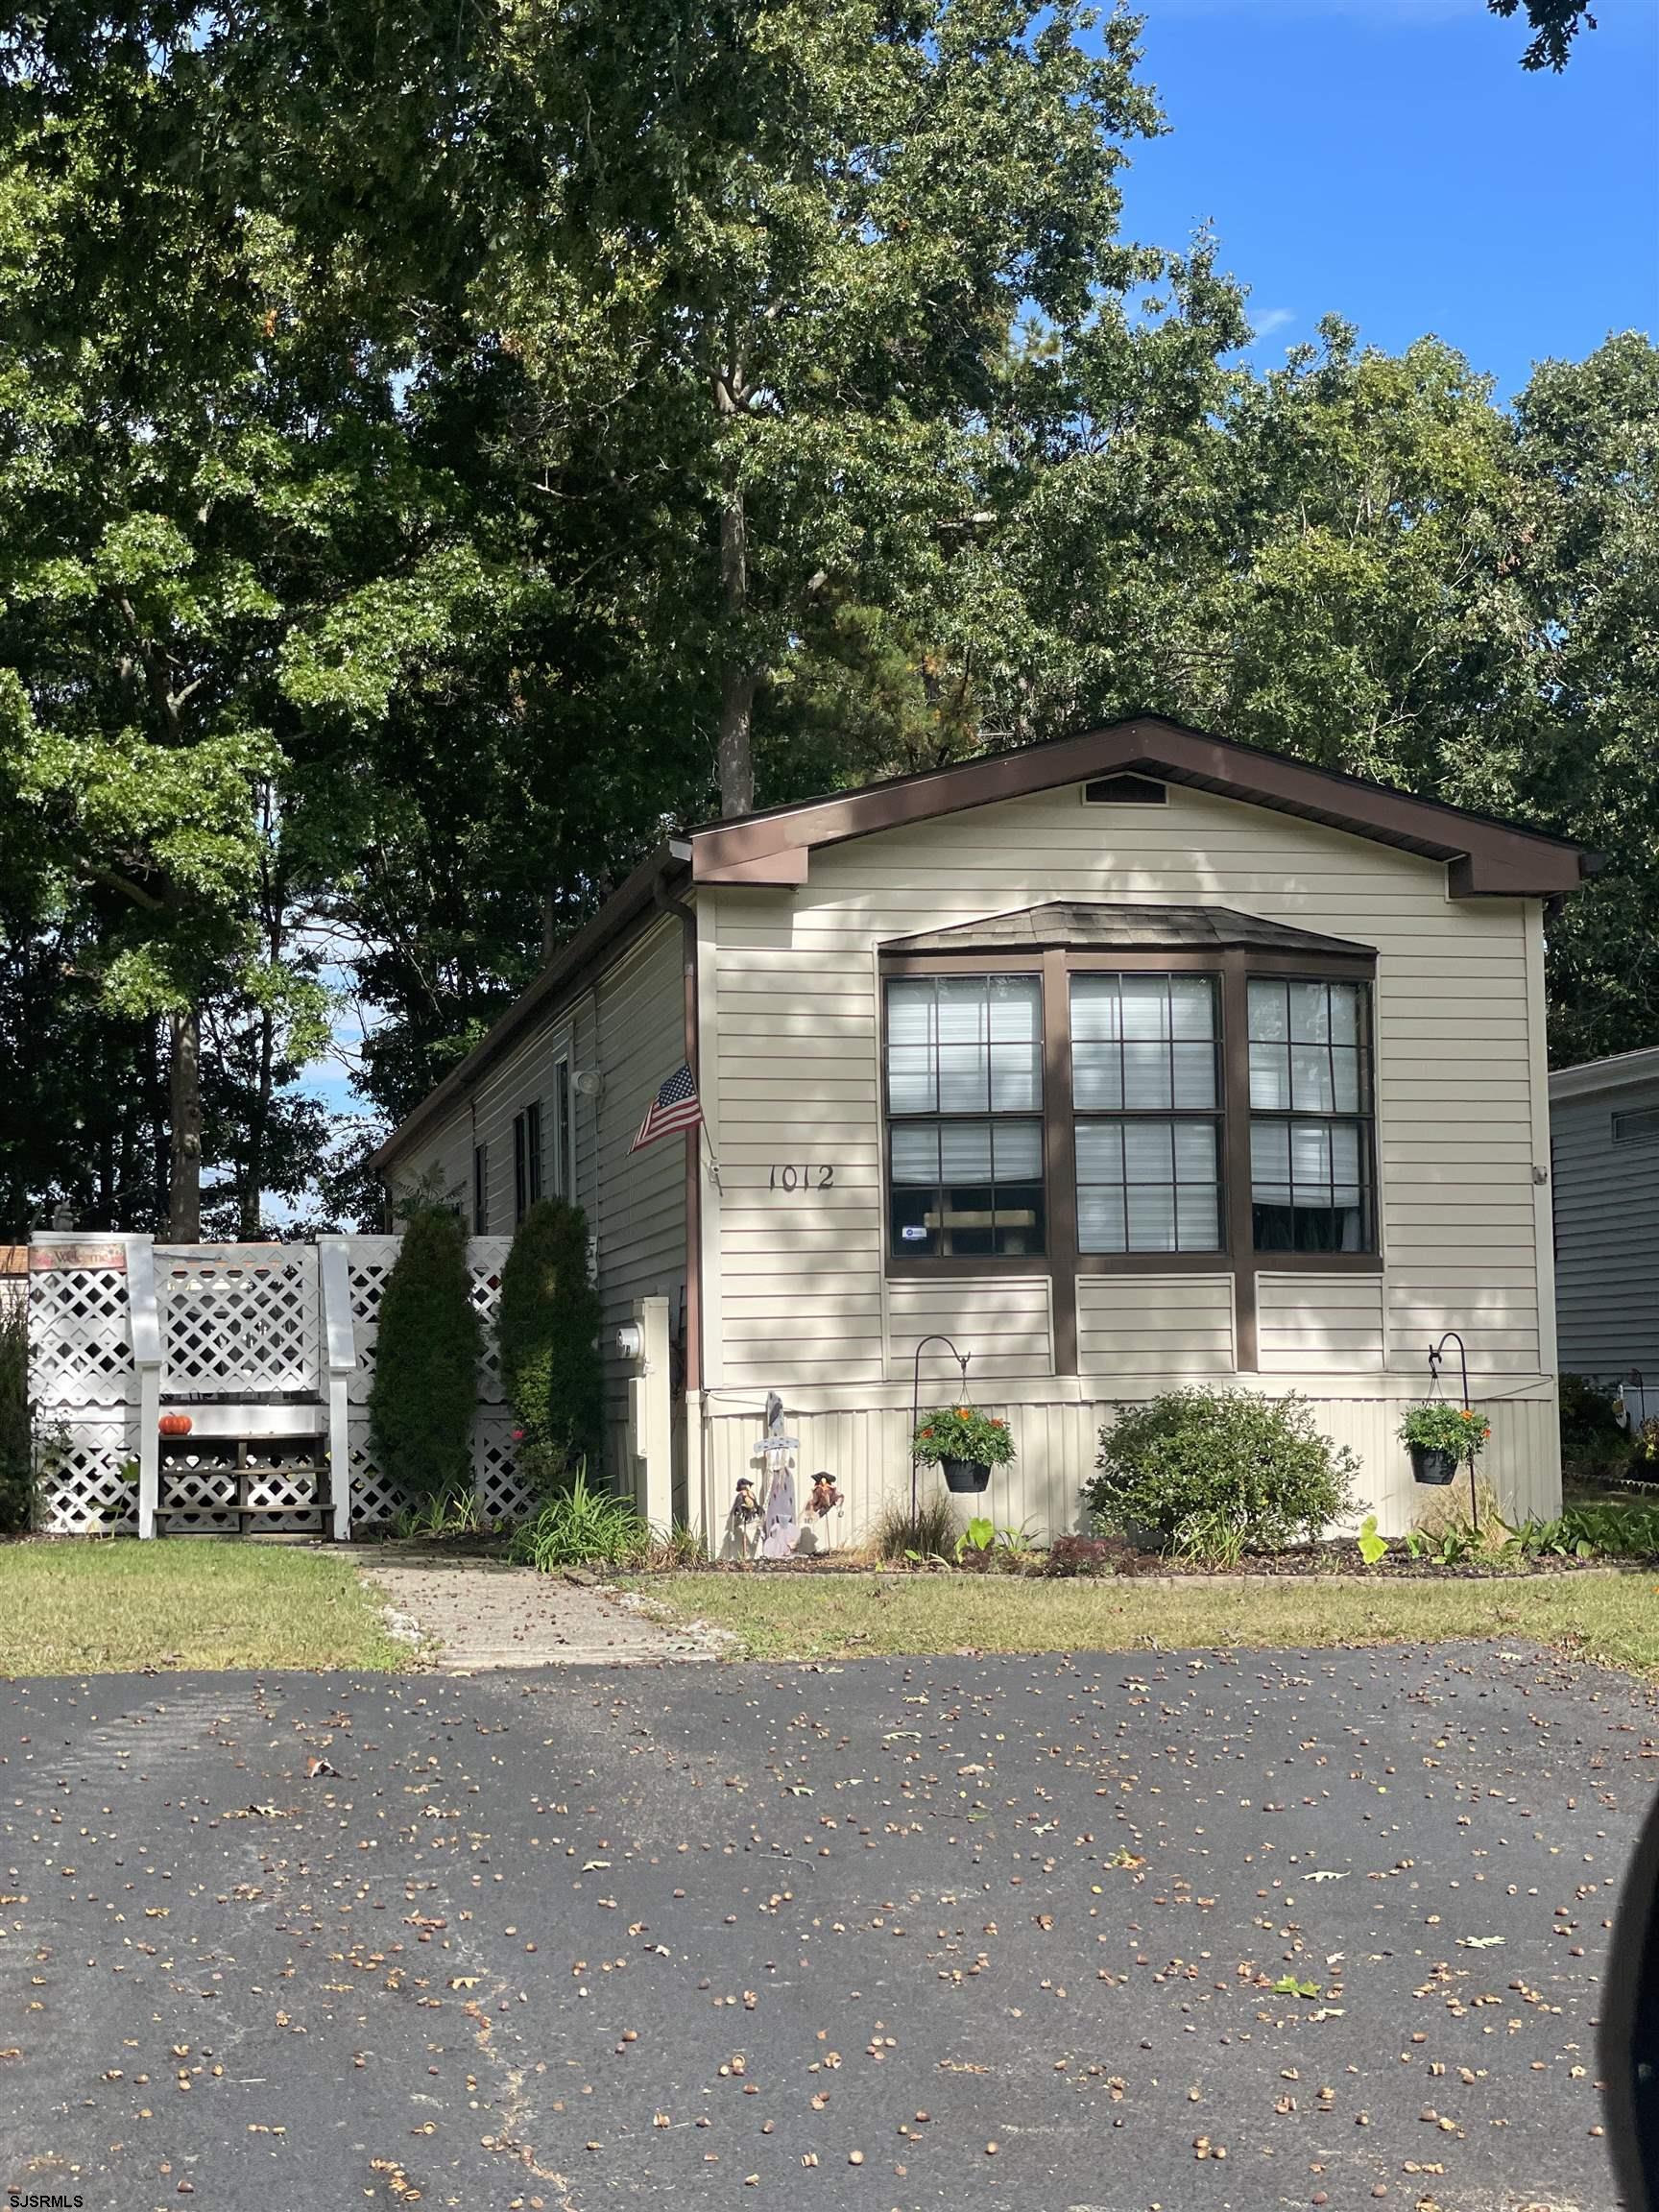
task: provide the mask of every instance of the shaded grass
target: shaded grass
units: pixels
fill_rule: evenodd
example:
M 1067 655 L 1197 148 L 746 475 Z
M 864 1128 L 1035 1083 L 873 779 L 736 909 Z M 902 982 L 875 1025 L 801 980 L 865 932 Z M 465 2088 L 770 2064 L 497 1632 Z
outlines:
M 1538 1575 L 1511 1581 L 1449 1580 L 1323 1582 L 1314 1579 L 1160 1583 L 1128 1579 L 1059 1582 L 949 1575 L 670 1575 L 633 1585 L 676 1620 L 701 1619 L 734 1635 L 733 1657 L 814 1659 L 882 1654 L 1158 1648 L 1290 1647 L 1487 1638 L 1561 1645 L 1580 1656 L 1637 1671 L 1659 1668 L 1659 1584 L 1651 1571 Z
M 0 1674 L 24 1675 L 124 1671 L 149 1667 L 203 1669 L 360 1669 L 394 1671 L 409 1665 L 410 1652 L 386 1635 L 380 1607 L 361 1582 L 348 1557 L 283 1547 L 178 1537 L 143 1544 L 134 1539 L 32 1542 L 0 1546 Z

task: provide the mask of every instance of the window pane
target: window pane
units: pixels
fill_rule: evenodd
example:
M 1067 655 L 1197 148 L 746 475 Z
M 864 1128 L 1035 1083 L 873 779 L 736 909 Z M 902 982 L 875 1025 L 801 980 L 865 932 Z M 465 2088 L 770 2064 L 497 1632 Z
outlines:
M 1074 1046 L 1083 1041 L 1117 1041 L 1122 1034 L 1118 976 L 1113 975 L 1075 975 L 1070 982 L 1071 1034 Z
M 1124 1191 L 1119 1184 L 1109 1184 L 1078 1189 L 1078 1239 L 1082 1252 L 1120 1252 L 1126 1249 L 1126 1212 Z
M 917 1046 L 930 1044 L 934 1035 L 933 1021 L 935 995 L 932 979 L 893 979 L 887 986 L 887 1012 L 889 1040 L 892 1045 Z
M 1357 1045 L 1360 1039 L 1360 1014 L 1362 985 L 1342 983 L 1330 985 L 1330 1013 L 1332 1040 L 1341 1045 Z
M 985 1111 L 989 1105 L 988 1048 L 979 1045 L 948 1044 L 942 1041 L 938 1048 L 938 1102 L 940 1111 L 948 1113 Z
M 1127 1190 L 1128 1248 L 1137 1251 L 1176 1249 L 1174 1192 L 1172 1185 L 1132 1185 Z
M 1032 1043 L 994 1044 L 991 1048 L 991 1106 L 994 1111 L 1029 1111 L 1041 1105 L 1040 1044 Z
M 1291 982 L 1288 986 L 1290 1035 L 1295 1043 L 1326 1043 L 1329 1038 L 1329 988 L 1325 983 L 1308 982 Z
M 1248 984 L 1249 1036 L 1251 1040 L 1277 1041 L 1287 1039 L 1289 1032 L 1287 987 L 1283 981 L 1254 978 Z
M 890 1045 L 888 1056 L 890 1107 L 895 1115 L 935 1111 L 938 1104 L 932 1054 L 928 1047 L 898 1046 Z
M 1176 1108 L 1212 1109 L 1217 1104 L 1216 1057 L 1214 1043 L 1192 1044 L 1176 1043 L 1172 1047 L 1173 1067 L 1172 1103 Z
M 1289 1053 L 1287 1046 L 1252 1041 L 1249 1046 L 1250 1097 L 1251 1107 L 1263 1111 L 1285 1111 L 1290 1106 Z
M 1338 1123 L 1332 1126 L 1330 1133 L 1330 1144 L 1333 1171 L 1338 1179 L 1355 1183 L 1359 1179 L 1361 1148 L 1359 1129 L 1357 1125 Z
M 1290 1156 L 1292 1180 L 1299 1185 L 1328 1183 L 1330 1179 L 1330 1132 L 1324 1124 L 1297 1122 L 1290 1125 Z
M 1273 1122 L 1255 1122 L 1251 1126 L 1250 1142 L 1253 1181 L 1273 1180 L 1286 1184 L 1289 1177 L 1289 1144 L 1287 1124 Z
M 939 1179 L 940 1160 L 938 1124 L 911 1126 L 895 1125 L 892 1131 L 892 1176 L 895 1184 L 936 1184 Z
M 1080 1185 L 1097 1182 L 1121 1182 L 1123 1174 L 1122 1125 L 1116 1122 L 1079 1122 L 1075 1132 L 1077 1175 Z
M 1123 1103 L 1128 1109 L 1167 1108 L 1171 1103 L 1171 1082 L 1168 1046 L 1164 1043 L 1130 1043 L 1123 1045 Z
M 946 1123 L 939 1126 L 942 1171 L 944 1181 L 964 1180 L 990 1182 L 992 1169 L 990 1126 L 987 1122 L 973 1123 Z
M 1131 1184 L 1172 1181 L 1174 1172 L 1172 1131 L 1169 1123 L 1132 1121 L 1123 1123 L 1123 1134 L 1126 1181 Z
M 1041 1033 L 1041 985 L 1034 976 L 995 976 L 989 979 L 989 1036 L 994 1041 L 1038 1043 Z
M 1176 976 L 1170 977 L 1172 1034 L 1176 1039 L 1214 1040 L 1216 1034 L 1215 1012 L 1215 984 L 1210 976 Z
M 1216 1250 L 1220 1248 L 1219 1220 L 1219 1195 L 1215 1185 L 1183 1185 L 1176 1189 L 1177 1236 L 1179 1248 L 1185 1250 Z
M 938 1035 L 940 1042 L 956 1044 L 984 1042 L 988 1035 L 987 978 L 941 976 L 935 979 L 938 998 Z
M 1043 1172 L 1043 1129 L 1040 1121 L 998 1121 L 991 1126 L 996 1179 L 999 1184 L 1010 1181 L 1041 1182 Z
M 1082 1042 L 1073 1044 L 1072 1075 L 1074 1103 L 1081 1110 L 1118 1110 L 1123 1105 L 1120 1050 L 1116 1043 Z
M 1334 1046 L 1331 1052 L 1334 1110 L 1340 1112 L 1358 1112 L 1361 1110 L 1359 1087 L 1358 1053 L 1352 1047 Z
M 1323 1047 L 1298 1045 L 1291 1047 L 1291 1105 L 1295 1111 L 1318 1112 L 1331 1111 L 1334 1105 L 1329 1056 Z
M 1212 1122 L 1180 1122 L 1174 1125 L 1174 1153 L 1176 1177 L 1183 1182 L 1214 1182 L 1217 1179 L 1216 1157 L 1216 1125 Z
M 1122 1002 L 1123 1033 L 1126 1039 L 1148 1041 L 1168 1039 L 1169 1033 L 1169 1003 L 1168 979 L 1163 976 L 1125 974 L 1118 979 Z

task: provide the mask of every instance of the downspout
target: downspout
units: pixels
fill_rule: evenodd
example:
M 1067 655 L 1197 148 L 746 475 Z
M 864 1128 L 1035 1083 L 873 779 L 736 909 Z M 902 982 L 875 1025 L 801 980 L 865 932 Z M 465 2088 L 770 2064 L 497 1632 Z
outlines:
M 685 1392 L 688 1406 L 702 1389 L 702 1341 L 704 1303 L 701 1184 L 701 1150 L 704 1131 L 700 1122 L 685 1134 L 685 1201 L 687 1258 L 685 1298 Z M 653 902 L 661 911 L 677 917 L 681 924 L 684 1005 L 684 1054 L 700 1098 L 698 957 L 697 924 L 694 908 L 667 890 L 667 867 L 661 869 L 653 882 Z M 688 848 L 682 848 L 675 859 L 688 855 Z

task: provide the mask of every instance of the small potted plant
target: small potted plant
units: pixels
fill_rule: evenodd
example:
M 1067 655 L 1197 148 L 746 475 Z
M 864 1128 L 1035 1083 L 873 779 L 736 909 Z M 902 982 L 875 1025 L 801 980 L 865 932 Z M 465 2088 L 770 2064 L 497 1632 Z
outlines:
M 1438 1401 L 1414 1406 L 1407 1410 L 1397 1432 L 1409 1451 L 1415 1481 L 1442 1487 L 1451 1483 L 1459 1463 L 1472 1460 L 1482 1449 L 1491 1430 L 1481 1414 L 1474 1410 Z
M 991 1466 L 1007 1464 L 1015 1455 L 1015 1447 L 1007 1424 L 968 1405 L 934 1410 L 923 1416 L 914 1432 L 911 1445 L 916 1459 L 941 1466 L 948 1489 L 961 1494 L 982 1491 L 988 1483 Z

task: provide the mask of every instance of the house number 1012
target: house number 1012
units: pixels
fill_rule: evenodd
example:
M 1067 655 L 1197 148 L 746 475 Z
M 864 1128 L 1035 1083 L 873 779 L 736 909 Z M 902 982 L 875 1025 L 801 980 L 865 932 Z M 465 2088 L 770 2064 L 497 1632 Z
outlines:
M 798 1190 L 827 1190 L 833 1187 L 834 1168 L 830 1165 L 773 1165 L 769 1170 L 769 1188 L 792 1192 Z

